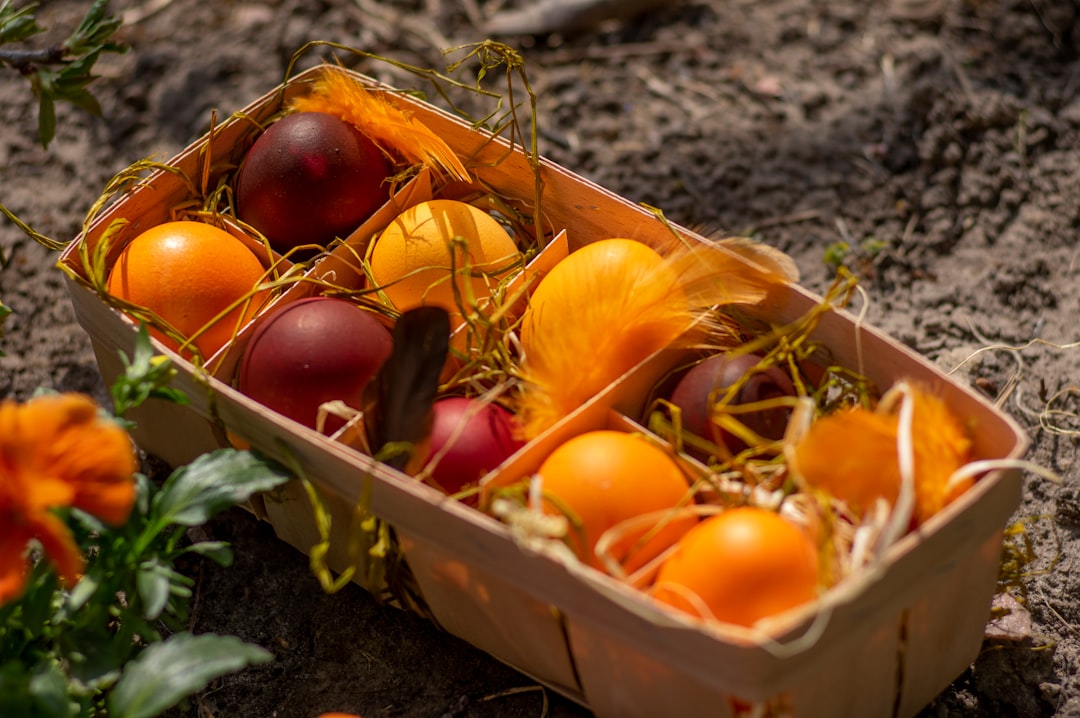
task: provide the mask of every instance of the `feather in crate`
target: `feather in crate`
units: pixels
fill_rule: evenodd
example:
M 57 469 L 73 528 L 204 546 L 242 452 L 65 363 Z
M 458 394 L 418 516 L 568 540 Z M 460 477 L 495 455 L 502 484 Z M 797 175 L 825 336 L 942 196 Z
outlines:
M 740 238 L 680 247 L 663 255 L 642 242 L 614 237 L 585 245 L 560 262 L 536 287 L 521 326 L 523 388 L 517 408 L 525 438 L 533 438 L 564 417 L 656 351 L 675 342 L 700 338 L 690 327 L 713 306 L 758 303 L 766 299 L 774 289 L 797 280 L 797 270 L 790 258 L 778 251 Z
M 900 382 L 889 390 L 875 409 L 856 407 L 836 412 L 814 422 L 792 447 L 790 462 L 797 480 L 810 488 L 824 491 L 848 504 L 860 513 L 868 511 L 877 499 L 884 499 L 891 505 L 900 505 L 904 487 L 905 459 L 902 448 L 906 446 L 911 455 L 908 459 L 913 505 L 910 510 L 915 524 L 922 524 L 973 485 L 972 476 L 954 476 L 963 465 L 971 460 L 972 442 L 968 428 L 930 388 L 915 383 Z M 905 433 L 901 411 L 904 402 L 910 403 L 911 419 Z M 874 466 L 872 477 L 867 477 L 866 466 Z
M 437 174 L 464 181 L 470 180 L 468 171 L 449 145 L 413 114 L 399 108 L 387 91 L 369 89 L 341 69 L 326 64 L 319 78 L 313 84 L 309 94 L 294 98 L 288 105 L 289 112 L 321 112 L 333 115 L 351 124 L 389 155 L 399 155 L 409 162 L 424 164 Z
M 393 331 L 393 350 L 380 371 L 367 387 L 364 399 L 364 421 L 368 442 L 374 457 L 395 468 L 409 472 L 410 462 L 425 453 L 417 449 L 428 437 L 431 428 L 432 410 L 439 384 L 439 378 L 448 355 L 450 332 L 449 316 L 444 308 L 423 306 L 404 312 L 395 323 Z

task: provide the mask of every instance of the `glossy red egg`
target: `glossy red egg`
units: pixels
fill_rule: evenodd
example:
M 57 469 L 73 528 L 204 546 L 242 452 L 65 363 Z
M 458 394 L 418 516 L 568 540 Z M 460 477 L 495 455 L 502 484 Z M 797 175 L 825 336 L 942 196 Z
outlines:
M 432 480 L 449 495 L 478 484 L 480 478 L 500 464 L 522 446 L 523 442 L 514 437 L 514 417 L 511 412 L 496 404 L 466 397 L 448 397 L 435 402 L 433 409 L 433 422 L 430 443 L 430 459 L 438 459 L 431 472 Z
M 745 443 L 714 424 L 710 418 L 712 403 L 745 374 L 759 364 L 762 358 L 757 355 L 730 356 L 726 354 L 718 354 L 706 358 L 691 368 L 678 383 L 670 396 L 670 401 L 680 408 L 684 430 L 700 437 L 723 443 L 734 453 L 746 448 Z M 732 404 L 748 404 L 784 396 L 795 396 L 795 390 L 789 376 L 777 366 L 752 374 L 733 400 Z M 736 418 L 756 433 L 767 439 L 782 439 L 791 410 L 783 407 L 744 414 L 739 414 Z
M 363 389 L 390 355 L 393 344 L 391 334 L 373 314 L 346 300 L 327 297 L 311 297 L 291 303 L 272 312 L 256 329 L 242 356 L 239 373 L 239 390 L 264 405 L 302 424 L 315 429 L 319 405 L 325 402 L 340 400 L 354 408 L 360 408 Z M 339 420 L 326 427 L 327 434 L 343 424 Z
M 318 112 L 303 112 L 287 115 L 273 124 L 256 140 L 242 164 L 237 181 L 237 215 L 264 235 L 275 249 L 282 253 L 301 245 L 327 246 L 335 237 L 347 236 L 382 205 L 389 197 L 387 178 L 391 171 L 388 161 L 376 145 L 352 125 L 332 115 Z

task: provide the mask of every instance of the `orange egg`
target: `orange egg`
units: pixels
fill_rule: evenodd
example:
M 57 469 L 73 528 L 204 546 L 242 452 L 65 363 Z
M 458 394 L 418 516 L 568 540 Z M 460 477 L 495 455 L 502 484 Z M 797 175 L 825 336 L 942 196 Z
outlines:
M 490 295 L 490 289 L 517 267 L 518 249 L 509 233 L 491 215 L 472 205 L 456 200 L 438 199 L 421 203 L 406 210 L 393 220 L 374 242 L 369 255 L 372 278 L 396 309 L 403 311 L 422 305 L 443 307 L 451 313 L 452 326 L 460 326 L 463 306 L 468 313 Z
M 774 512 L 754 507 L 741 507 L 727 510 L 702 521 L 683 537 L 674 551 L 660 567 L 652 591 L 653 598 L 693 615 L 707 617 L 703 607 L 717 620 L 749 627 L 759 620 L 813 600 L 817 596 L 818 576 L 818 553 L 815 543 L 806 532 Z
M 688 484 L 682 471 L 669 453 L 642 436 L 614 430 L 597 430 L 578 435 L 556 448 L 538 469 L 545 498 L 545 512 L 552 514 L 567 513 L 576 525 L 571 528 L 571 544 L 581 560 L 598 568 L 602 566 L 594 550 L 597 542 L 604 532 L 623 521 L 648 513 L 674 509 L 689 502 Z M 696 522 L 696 518 L 683 516 L 669 522 L 639 546 L 645 530 L 631 531 L 612 546 L 611 554 L 631 572 L 659 554 Z
M 106 284 L 109 294 L 150 310 L 186 337 L 195 336 L 193 343 L 205 359 L 209 357 L 231 339 L 236 331 L 255 314 L 264 296 L 256 295 L 245 305 L 241 300 L 250 295 L 264 275 L 263 266 L 255 255 L 243 242 L 222 229 L 197 221 L 171 221 L 149 228 L 126 245 L 110 273 Z M 151 333 L 172 349 L 178 349 L 178 343 L 153 327 Z

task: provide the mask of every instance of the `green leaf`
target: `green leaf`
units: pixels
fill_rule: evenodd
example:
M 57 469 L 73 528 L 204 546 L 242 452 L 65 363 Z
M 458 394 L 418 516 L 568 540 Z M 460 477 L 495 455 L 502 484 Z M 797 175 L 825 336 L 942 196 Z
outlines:
M 186 395 L 168 385 L 176 375 L 176 371 L 171 361 L 163 355 L 155 355 L 146 324 L 140 324 L 131 359 L 121 352 L 120 357 L 124 367 L 123 373 L 117 377 L 110 390 L 114 405 L 114 413 L 118 416 L 123 416 L 131 409 L 140 405 L 150 398 L 157 398 L 183 405 L 190 403 Z
M 91 632 L 84 626 L 82 630 L 62 633 L 59 639 L 59 651 L 66 659 L 71 683 L 82 693 L 92 693 L 104 690 L 114 685 L 121 676 L 122 668 L 134 649 L 130 642 L 123 643 L 114 636 L 103 632 Z M 154 640 L 154 636 L 147 635 L 144 640 Z
M 34 701 L 30 695 L 29 684 L 31 677 L 31 667 L 19 660 L 6 660 L 0 663 L 0 715 L 7 716 L 20 716 L 31 715 L 34 709 Z
M 290 476 L 283 467 L 251 452 L 228 449 L 220 449 L 201 456 L 191 463 L 176 470 L 164 483 L 152 501 L 151 511 L 157 524 L 165 523 L 186 526 L 201 525 L 215 514 L 245 501 L 255 493 L 270 490 L 288 481 Z
M 88 49 L 98 48 L 103 46 L 113 48 L 105 42 L 119 29 L 122 23 L 121 18 L 106 16 L 109 0 L 95 0 L 82 20 L 80 24 L 66 41 L 65 45 L 72 54 L 80 54 Z M 111 51 L 123 51 L 115 49 Z
M 39 139 L 46 150 L 49 144 L 55 136 L 56 124 L 55 104 L 52 94 L 43 87 L 39 94 Z
M 78 583 L 73 587 L 68 595 L 64 608 L 67 613 L 71 613 L 76 612 L 84 606 L 93 596 L 97 591 L 100 585 L 97 578 L 91 575 L 87 575 L 80 579 Z
M 67 678 L 58 664 L 52 660 L 40 665 L 34 673 L 29 682 L 29 692 L 38 708 L 37 715 L 49 716 L 49 718 L 65 718 L 78 715 L 79 709 L 78 704 L 72 701 L 68 693 Z
M 152 718 L 204 688 L 216 678 L 254 664 L 260 664 L 272 660 L 272 654 L 261 647 L 244 642 L 235 637 L 206 634 L 196 636 L 185 632 L 171 636 L 163 642 L 151 645 L 125 668 L 123 675 L 110 694 L 108 701 L 109 715 L 113 718 Z
M 45 632 L 54 614 L 55 605 L 54 600 L 58 586 L 58 578 L 51 565 L 44 561 L 39 561 L 32 568 L 27 587 L 18 602 L 22 609 L 22 625 L 30 634 L 39 635 Z
M 203 541 L 191 545 L 185 548 L 185 552 L 192 553 L 203 556 L 213 561 L 219 565 L 225 567 L 231 566 L 233 561 L 233 553 L 229 543 L 222 541 Z
M 143 616 L 150 621 L 158 620 L 169 605 L 170 596 L 189 598 L 194 580 L 178 572 L 170 564 L 155 556 L 141 563 L 136 576 L 136 585 L 139 597 L 143 604 Z
M 56 99 L 64 100 L 87 113 L 97 117 L 101 117 L 103 113 L 100 105 L 97 99 L 84 87 L 76 87 L 72 88 L 62 88 L 57 94 Z
M 153 491 L 153 487 L 146 475 L 142 473 L 136 473 L 134 476 L 136 489 L 135 502 L 133 508 L 133 515 L 143 517 L 148 516 L 151 497 Z M 133 522 L 129 516 L 129 524 Z
M 156 558 L 142 562 L 136 576 L 136 585 L 139 596 L 144 605 L 143 616 L 149 620 L 155 620 L 160 616 L 166 605 L 170 594 L 171 571 Z
M 10 0 L 5 0 L 0 6 L 0 43 L 19 42 L 39 33 L 43 32 L 43 28 L 37 25 L 33 12 L 37 9 L 38 3 L 30 3 L 20 9 L 12 9 Z
M 844 262 L 851 252 L 851 247 L 847 242 L 839 241 L 830 244 L 825 249 L 823 260 L 826 265 L 835 269 L 839 268 Z

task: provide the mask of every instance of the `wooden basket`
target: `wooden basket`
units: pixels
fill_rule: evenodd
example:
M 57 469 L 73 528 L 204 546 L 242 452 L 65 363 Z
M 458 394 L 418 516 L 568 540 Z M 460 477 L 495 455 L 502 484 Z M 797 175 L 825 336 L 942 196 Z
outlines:
M 519 545 L 505 525 L 308 428 L 277 415 L 158 344 L 180 370 L 174 385 L 191 397 L 190 407 L 151 400 L 135 413 L 135 438 L 145 450 L 176 466 L 228 443 L 226 429 L 274 458 L 301 466 L 333 519 L 329 567 L 341 572 L 351 563 L 345 549 L 358 501 L 392 527 L 431 616 L 444 628 L 603 716 L 730 716 L 750 702 L 781 716 L 913 716 L 972 662 L 980 646 L 996 582 L 1003 527 L 1020 501 L 1021 483 L 1017 470 L 995 471 L 892 548 L 879 568 L 855 574 L 811 605 L 785 613 L 770 638 L 739 627 L 705 623 L 660 610 L 635 591 L 598 572 Z M 841 310 L 825 313 L 814 333 L 841 366 L 854 367 L 882 388 L 904 378 L 934 384 L 952 408 L 974 425 L 974 454 L 979 459 L 1020 458 L 1027 448 L 1027 437 L 1009 417 L 905 347 Z M 545 218 L 552 229 L 567 228 L 533 261 L 540 272 L 578 245 L 609 236 L 640 238 L 671 231 L 658 216 L 546 160 L 541 165 Z M 430 105 L 402 96 L 399 100 L 470 162 L 478 178 L 504 196 L 528 202 L 534 191 L 533 169 L 519 150 Z M 653 383 L 666 367 L 663 351 L 513 457 L 502 470 L 524 476 L 558 443 L 585 430 L 610 426 L 641 410 L 641 387 Z M 158 171 L 118 199 L 66 251 L 61 261 L 84 280 L 79 247 L 94 248 L 114 218 L 131 221 L 124 238 L 171 218 L 169 210 L 187 198 L 186 184 L 173 173 Z M 119 352 L 132 353 L 137 327 L 77 278 L 67 282 L 78 320 L 90 336 L 105 382 L 111 383 L 121 370 Z M 296 482 L 251 506 L 286 541 L 306 553 L 320 538 L 305 490 Z M 255 124 L 235 116 L 168 162 L 189 177 L 198 177 L 208 152 L 217 167 L 238 162 L 251 141 Z M 785 323 L 804 315 L 823 300 L 797 285 L 755 311 L 770 322 Z M 286 96 L 302 90 L 315 74 L 308 70 L 250 105 L 242 114 L 259 122 L 273 116 Z M 430 190 L 420 176 L 392 201 L 407 205 Z M 322 271 L 351 272 L 348 256 L 339 252 L 325 259 Z M 236 346 L 215 357 L 219 369 L 235 363 Z

